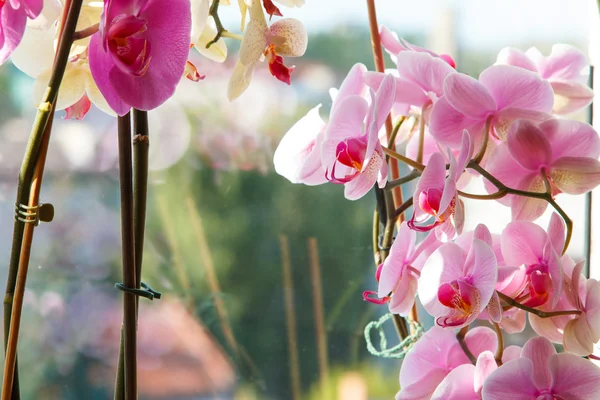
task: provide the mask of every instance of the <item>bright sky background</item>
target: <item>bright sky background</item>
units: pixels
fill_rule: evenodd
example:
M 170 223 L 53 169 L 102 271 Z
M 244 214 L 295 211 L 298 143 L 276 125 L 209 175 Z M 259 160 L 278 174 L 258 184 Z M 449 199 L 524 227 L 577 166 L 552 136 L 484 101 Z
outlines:
M 598 22 L 598 13 L 595 0 L 376 0 L 378 15 L 380 22 L 404 33 L 426 33 L 435 27 L 443 11 L 454 11 L 456 18 L 456 32 L 458 41 L 463 48 L 476 49 L 530 43 L 534 41 L 579 43 L 586 44 L 592 24 Z M 295 9 L 281 8 L 284 15 L 301 19 L 310 30 L 321 30 L 341 24 L 348 23 L 367 24 L 366 0 L 307 0 L 303 8 Z M 239 14 L 234 14 L 238 7 L 232 6 L 228 12 L 222 12 L 229 26 L 233 28 L 239 19 Z

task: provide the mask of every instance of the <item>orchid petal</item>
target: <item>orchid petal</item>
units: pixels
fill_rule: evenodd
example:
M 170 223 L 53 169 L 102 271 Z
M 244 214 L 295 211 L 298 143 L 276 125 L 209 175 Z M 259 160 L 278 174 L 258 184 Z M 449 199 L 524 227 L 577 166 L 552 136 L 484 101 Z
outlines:
M 465 364 L 459 366 L 451 371 L 438 386 L 431 397 L 431 400 L 450 400 L 454 399 L 469 400 L 479 400 L 479 396 L 476 392 L 474 386 L 475 366 L 470 364 Z
M 515 221 L 508 224 L 502 233 L 501 242 L 502 254 L 507 265 L 526 265 L 537 264 L 542 258 L 542 251 L 546 242 L 547 236 L 543 228 L 533 223 L 524 221 Z
M 416 232 L 409 228 L 407 222 L 403 222 L 391 247 L 389 255 L 384 262 L 379 280 L 378 296 L 381 297 L 388 295 L 394 288 L 401 276 L 405 263 L 409 258 L 415 247 L 416 237 Z
M 549 340 L 541 337 L 537 337 L 527 341 L 522 350 L 521 357 L 527 358 L 531 360 L 533 364 L 533 381 L 538 388 L 546 388 L 550 387 L 552 380 L 551 374 L 548 367 L 548 363 L 551 357 L 556 354 L 556 350 Z
M 561 157 L 553 163 L 550 173 L 551 179 L 561 191 L 573 195 L 582 194 L 590 191 L 600 184 L 600 163 L 597 159 L 584 157 Z
M 15 10 L 9 5 L 0 7 L 0 32 L 3 36 L 3 41 L 0 42 L 0 64 L 3 64 L 17 47 L 21 41 L 24 33 L 27 19 L 25 13 L 21 10 Z
M 399 76 L 418 85 L 425 93 L 431 92 L 435 93 L 438 97 L 442 96 L 444 89 L 444 81 L 447 76 L 457 72 L 447 62 L 438 57 L 434 57 L 428 53 L 411 51 L 405 51 L 397 54 L 397 65 Z
M 225 61 L 228 53 L 227 46 L 223 38 L 220 38 L 208 48 L 206 46 L 217 36 L 217 31 L 209 25 L 206 25 L 197 39 L 194 43 L 194 46 L 199 53 L 210 60 L 221 63 Z
M 496 64 L 506 65 L 510 65 L 522 68 L 530 71 L 537 72 L 537 69 L 535 65 L 525 53 L 517 49 L 510 47 L 505 47 L 498 53 Z
M 511 208 L 512 220 L 534 220 L 540 217 L 547 208 L 548 203 L 543 199 L 520 196 L 512 196 Z M 521 182 L 517 185 L 517 189 L 527 191 L 543 193 L 545 186 L 541 175 L 537 174 L 533 174 L 529 175 L 526 175 Z
M 532 379 L 533 369 L 533 363 L 528 358 L 517 358 L 506 363 L 490 374 L 484 383 L 482 394 L 482 398 L 489 400 L 536 400 L 538 391 Z
M 467 75 L 460 73 L 448 75 L 444 82 L 444 96 L 452 107 L 467 117 L 478 120 L 484 119 L 490 114 L 496 111 L 498 107 L 496 102 L 488 90 L 482 83 Z
M 555 159 L 565 156 L 580 157 L 588 157 L 596 159 L 600 156 L 600 138 L 598 134 L 591 125 L 581 122 L 573 120 L 555 119 L 551 119 L 540 124 L 539 127 L 546 135 L 552 146 L 552 152 Z
M 480 394 L 486 379 L 490 374 L 498 368 L 494 355 L 491 351 L 485 351 L 480 354 L 478 358 L 475 366 L 474 377 L 474 386 L 475 392 Z M 480 397 L 476 398 L 479 399 Z
M 461 144 L 463 130 L 468 130 L 472 138 L 475 142 L 482 137 L 485 121 L 480 119 L 476 119 L 470 118 L 465 115 L 452 106 L 445 95 L 435 103 L 431 111 L 429 125 L 429 130 L 433 137 L 441 143 L 453 147 L 457 147 Z
M 564 44 L 557 44 L 552 47 L 552 51 L 544 64 L 539 71 L 543 78 L 550 80 L 577 81 L 582 79 L 581 71 L 589 65 L 587 58 L 583 52 L 573 46 Z
M 569 82 L 551 82 L 554 93 L 554 100 L 553 113 L 557 115 L 567 115 L 583 109 L 591 104 L 594 94 L 593 90 L 584 84 Z
M 552 149 L 550 144 L 544 133 L 534 124 L 526 120 L 521 119 L 514 122 L 509 131 L 507 143 L 513 158 L 519 162 L 523 167 L 532 171 L 538 171 L 547 166 L 552 162 Z
M 508 65 L 495 65 L 484 70 L 480 75 L 479 80 L 491 94 L 497 105 L 498 109 L 502 109 L 510 107 L 527 109 L 531 109 L 543 112 L 551 112 L 554 99 L 552 88 L 549 82 L 545 81 L 536 73 L 520 68 Z
M 600 391 L 600 368 L 595 365 L 591 362 L 571 354 L 558 354 L 551 357 L 549 361 L 549 366 L 553 380 L 552 391 L 564 399 L 591 400 L 596 400 Z

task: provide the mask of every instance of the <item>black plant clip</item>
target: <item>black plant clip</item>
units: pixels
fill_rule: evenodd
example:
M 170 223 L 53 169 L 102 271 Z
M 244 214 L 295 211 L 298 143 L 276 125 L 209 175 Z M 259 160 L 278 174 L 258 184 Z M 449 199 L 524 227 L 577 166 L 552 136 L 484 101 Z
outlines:
M 134 288 L 130 288 L 126 287 L 123 283 L 115 283 L 115 288 L 126 293 L 132 294 L 136 296 L 140 296 L 149 299 L 149 300 L 160 299 L 162 295 L 160 292 L 153 290 L 150 286 L 143 282 L 142 281 L 140 289 Z
M 32 223 L 36 226 L 38 226 L 40 221 L 43 222 L 51 222 L 54 217 L 54 206 L 48 203 L 44 204 L 40 203 L 39 205 L 35 206 L 30 206 L 22 204 L 15 204 L 15 220 L 25 223 Z

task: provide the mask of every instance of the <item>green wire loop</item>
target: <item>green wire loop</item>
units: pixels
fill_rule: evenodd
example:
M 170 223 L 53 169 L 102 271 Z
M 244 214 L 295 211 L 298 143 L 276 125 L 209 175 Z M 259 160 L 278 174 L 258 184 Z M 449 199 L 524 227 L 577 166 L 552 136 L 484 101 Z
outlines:
M 391 319 L 394 315 L 390 314 L 385 314 L 378 321 L 373 321 L 366 325 L 364 332 L 367 348 L 367 349 L 372 355 L 384 358 L 397 359 L 403 359 L 413 346 L 423 334 L 423 328 L 418 322 L 410 321 L 412 334 L 407 337 L 398 344 L 388 349 L 387 339 L 383 327 L 384 323 Z M 380 350 L 376 349 L 371 339 L 371 334 L 374 329 L 379 333 L 379 340 Z

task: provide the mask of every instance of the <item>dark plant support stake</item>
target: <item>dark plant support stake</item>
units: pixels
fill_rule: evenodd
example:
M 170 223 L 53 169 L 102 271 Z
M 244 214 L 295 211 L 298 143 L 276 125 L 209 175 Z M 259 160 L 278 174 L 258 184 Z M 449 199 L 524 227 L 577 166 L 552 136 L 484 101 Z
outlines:
M 586 260 L 586 265 L 584 273 L 587 278 L 590 278 L 591 270 L 591 251 L 592 229 L 592 225 L 591 221 L 593 216 L 592 211 L 592 190 L 586 194 L 585 201 L 585 213 L 584 232 L 585 242 L 584 249 Z M 589 69 L 589 76 L 588 85 L 593 91 L 594 87 L 594 67 L 592 64 Z M 592 102 L 588 109 L 587 119 L 589 124 L 593 126 L 593 117 L 594 105 Z
M 133 198 L 132 177 L 131 117 L 129 113 L 124 116 L 118 118 L 118 137 L 119 159 L 121 216 L 123 284 L 128 288 L 136 288 L 136 276 L 134 248 Z M 137 371 L 136 348 L 136 308 L 137 300 L 135 294 L 124 292 L 124 315 L 123 320 L 124 354 L 125 400 L 137 400 Z
M 136 278 L 135 287 L 140 290 L 142 272 L 143 250 L 145 231 L 148 173 L 148 157 L 149 147 L 148 124 L 148 117 L 147 112 L 134 109 L 133 112 L 134 133 L 133 142 L 133 218 L 134 240 L 134 252 Z M 122 331 L 119 352 L 119 356 L 114 398 L 116 400 L 121 400 L 125 398 L 124 344 L 124 336 Z M 135 300 L 139 303 L 139 297 Z

